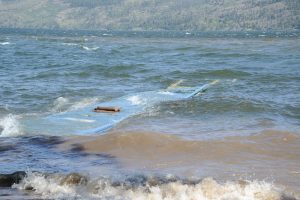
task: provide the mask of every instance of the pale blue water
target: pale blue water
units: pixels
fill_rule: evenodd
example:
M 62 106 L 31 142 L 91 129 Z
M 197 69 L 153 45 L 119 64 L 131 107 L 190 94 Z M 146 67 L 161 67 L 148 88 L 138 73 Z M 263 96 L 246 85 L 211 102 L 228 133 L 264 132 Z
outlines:
M 279 130 L 299 134 L 300 120 L 300 38 L 299 32 L 287 33 L 193 33 L 189 35 L 178 32 L 111 32 L 107 33 L 97 32 L 8 30 L 2 28 L 0 35 L 0 117 L 1 134 L 0 143 L 4 150 L 0 150 L 0 173 L 8 173 L 20 170 L 62 172 L 71 172 L 83 169 L 95 168 L 99 165 L 107 165 L 111 168 L 118 168 L 118 160 L 110 157 L 83 156 L 74 152 L 63 154 L 53 150 L 51 142 L 57 136 L 57 143 L 65 138 L 59 133 L 50 133 L 39 135 L 39 129 L 34 134 L 25 128 L 21 121 L 85 107 L 100 102 L 110 101 L 126 95 L 148 91 L 166 89 L 170 84 L 183 79 L 181 85 L 191 87 L 219 80 L 219 83 L 213 86 L 204 94 L 192 99 L 169 103 L 165 102 L 155 105 L 142 114 L 132 116 L 114 127 L 113 131 L 126 131 L 157 132 L 163 134 L 173 134 L 188 140 L 220 140 L 229 136 L 244 136 L 257 134 L 265 130 Z M 40 133 L 46 133 L 47 126 L 41 126 Z M 75 163 L 71 167 L 68 163 Z

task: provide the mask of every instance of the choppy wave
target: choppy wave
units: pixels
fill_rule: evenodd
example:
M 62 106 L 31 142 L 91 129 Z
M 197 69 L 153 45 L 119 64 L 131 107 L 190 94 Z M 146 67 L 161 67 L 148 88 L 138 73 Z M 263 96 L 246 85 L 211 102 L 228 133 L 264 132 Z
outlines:
M 239 98 L 234 96 L 230 97 L 221 97 L 217 96 L 212 99 L 197 101 L 180 104 L 172 108 L 170 108 L 174 111 L 175 111 L 183 113 L 192 111 L 195 113 L 216 113 L 220 114 L 228 112 L 236 111 L 240 111 L 246 113 L 257 113 L 273 109 L 270 105 L 263 103 L 265 102 L 255 101 L 249 101 L 248 99 L 244 98 Z
M 10 114 L 4 117 L 5 118 L 0 119 L 0 137 L 5 137 L 16 136 L 23 135 L 23 133 L 21 127 L 17 118 L 17 116 Z
M 229 69 L 224 69 L 220 70 L 197 70 L 189 72 L 185 72 L 180 70 L 175 70 L 167 74 L 167 77 L 165 74 L 157 75 L 150 76 L 145 79 L 148 82 L 166 82 L 170 81 L 165 78 L 168 77 L 172 77 L 176 80 L 179 76 L 181 78 L 179 79 L 189 80 L 185 82 L 189 85 L 190 80 L 199 79 L 197 80 L 202 80 L 220 79 L 226 81 L 226 82 L 230 81 L 231 83 L 244 78 L 252 76 L 252 73 L 241 70 Z
M 251 73 L 239 70 L 231 69 L 222 69 L 218 70 L 203 70 L 195 71 L 188 73 L 183 73 L 179 71 L 174 71 L 169 74 L 172 75 L 182 75 L 185 79 L 185 77 L 190 78 L 213 78 L 224 78 L 231 79 L 244 77 L 252 75 L 251 74 Z
M 226 199 L 253 200 L 292 200 L 297 198 L 285 194 L 284 190 L 275 186 L 271 183 L 260 181 L 233 181 L 219 182 L 211 178 L 207 178 L 200 180 L 184 180 L 173 176 L 161 177 L 134 176 L 128 177 L 123 180 L 116 180 L 102 177 L 92 178 L 75 173 L 65 175 L 57 174 L 28 173 L 28 176 L 20 183 L 12 187 L 22 190 L 30 190 L 43 198 L 58 199 L 126 199 L 133 199 L 146 200 L 150 199 L 157 200 L 179 200 L 183 199 L 216 200 Z
M 67 76 L 73 77 L 85 78 L 91 75 L 93 73 L 90 71 L 84 71 L 78 70 L 80 71 L 64 72 L 52 72 L 54 71 L 48 72 L 41 72 L 37 74 L 26 78 L 26 80 L 34 80 L 38 79 L 42 80 L 49 79 L 55 79 L 61 77 L 69 77 Z
M 65 37 L 49 36 L 33 36 L 31 37 L 38 41 L 47 42 L 51 42 L 56 43 L 60 42 L 67 43 L 72 43 L 79 44 L 83 42 L 86 42 L 87 41 L 86 38 L 82 37 Z

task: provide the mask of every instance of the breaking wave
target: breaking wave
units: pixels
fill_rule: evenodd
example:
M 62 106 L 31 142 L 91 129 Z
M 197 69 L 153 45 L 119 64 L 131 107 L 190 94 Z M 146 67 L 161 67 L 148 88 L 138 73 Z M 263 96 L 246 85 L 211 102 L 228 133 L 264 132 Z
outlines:
M 53 107 L 51 109 L 52 112 L 60 112 L 66 109 L 66 107 L 69 103 L 69 99 L 62 97 L 58 97 L 58 98 L 54 100 L 53 105 Z
M 23 135 L 23 133 L 20 126 L 19 122 L 17 118 L 18 117 L 12 114 L 10 114 L 4 117 L 5 118 L 0 119 L 0 137 L 5 137 L 16 136 Z
M 43 198 L 60 199 L 137 199 L 142 200 L 146 199 L 161 200 L 161 199 L 170 200 L 182 199 L 207 200 L 235 199 L 242 200 L 274 200 L 297 199 L 286 194 L 284 190 L 270 183 L 262 181 L 246 181 L 248 180 L 219 182 L 211 178 L 205 178 L 201 180 L 185 180 L 170 175 L 165 177 L 137 175 L 128 177 L 121 180 L 115 180 L 111 178 L 107 178 L 101 177 L 93 178 L 75 173 L 66 175 L 58 174 L 44 174 L 36 172 L 30 173 L 18 184 L 13 185 L 13 187 L 22 190 L 32 190 L 34 194 L 39 195 Z
M 145 102 L 140 96 L 136 95 L 132 96 L 131 96 L 126 99 L 129 101 L 130 101 L 132 105 L 138 105 L 145 104 Z
M 58 98 L 54 100 L 52 108 L 49 110 L 52 112 L 61 112 L 74 110 L 86 107 L 99 101 L 100 101 L 100 98 L 95 97 L 93 98 L 85 98 L 79 101 L 72 102 L 70 99 L 63 97 L 58 97 Z
M 90 105 L 100 101 L 101 99 L 97 97 L 93 97 L 95 98 L 85 98 L 77 102 L 76 102 L 70 106 L 69 110 L 74 110 L 86 107 Z

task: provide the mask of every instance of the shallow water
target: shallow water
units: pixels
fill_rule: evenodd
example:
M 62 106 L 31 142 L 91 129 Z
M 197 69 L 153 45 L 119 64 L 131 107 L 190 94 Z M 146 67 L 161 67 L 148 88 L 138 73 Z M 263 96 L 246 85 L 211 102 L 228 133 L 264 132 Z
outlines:
M 264 33 L 262 38 L 261 33 L 194 33 L 190 35 L 176 32 L 110 32 L 94 32 L 11 30 L 1 29 L 0 40 L 0 175 L 25 170 L 29 176 L 19 184 L 10 189 L 0 189 L 0 195 L 11 198 L 97 199 L 225 199 L 300 199 L 300 142 L 299 138 L 300 114 L 300 45 L 299 33 Z M 182 79 L 181 86 L 191 87 L 219 80 L 219 83 L 212 86 L 203 94 L 191 99 L 176 101 L 166 101 L 152 105 L 143 111 L 124 120 L 106 132 L 80 136 L 73 133 L 64 133 L 54 131 L 46 124 L 38 125 L 34 132 L 24 122 L 64 112 L 74 111 L 102 102 L 113 101 L 125 95 L 137 95 L 145 91 L 157 91 L 165 88 Z M 71 183 L 62 182 L 63 177 L 68 177 L 72 173 L 78 173 L 84 182 Z M 26 191 L 30 185 L 34 191 Z M 151 185 L 154 178 L 157 184 Z

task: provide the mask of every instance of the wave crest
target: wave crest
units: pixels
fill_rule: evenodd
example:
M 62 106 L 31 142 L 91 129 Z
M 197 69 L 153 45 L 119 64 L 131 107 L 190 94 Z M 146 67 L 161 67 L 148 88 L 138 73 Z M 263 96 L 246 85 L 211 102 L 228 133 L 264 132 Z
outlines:
M 82 46 L 83 49 L 89 51 L 95 51 L 99 49 L 101 47 L 92 47 Z
M 52 112 L 60 112 L 66 109 L 65 107 L 69 104 L 69 100 L 66 98 L 62 97 L 58 97 L 53 103 L 53 107 L 51 109 Z
M 21 129 L 21 127 L 18 120 L 16 116 L 12 114 L 10 114 L 5 117 L 1 119 L 0 120 L 0 137 L 5 137 L 16 136 L 23 135 L 23 133 Z
M 96 97 L 92 98 L 84 98 L 78 101 L 73 102 L 69 99 L 64 97 L 59 97 L 53 101 L 53 107 L 49 110 L 52 112 L 59 112 L 70 111 L 80 109 L 86 107 L 99 101 L 100 101 L 100 98 Z
M 12 187 L 23 190 L 32 190 L 36 194 L 41 195 L 42 198 L 67 199 L 93 199 L 97 198 L 104 199 L 151 199 L 158 200 L 163 199 L 167 200 L 172 199 L 195 199 L 216 200 L 220 199 L 259 200 L 270 200 L 295 199 L 286 195 L 283 190 L 270 183 L 262 181 L 228 181 L 221 183 L 211 178 L 207 178 L 195 181 L 184 180 L 174 177 L 157 177 L 133 176 L 121 181 L 116 181 L 101 177 L 91 179 L 76 173 L 66 175 L 54 174 L 47 175 L 40 173 L 28 173 L 28 176 L 20 183 Z
M 0 45 L 4 45 L 2 46 L 6 45 L 10 45 L 12 43 L 8 42 L 0 42 Z

